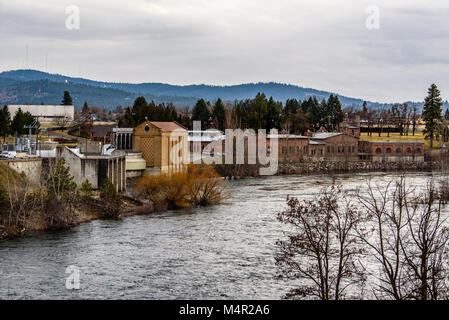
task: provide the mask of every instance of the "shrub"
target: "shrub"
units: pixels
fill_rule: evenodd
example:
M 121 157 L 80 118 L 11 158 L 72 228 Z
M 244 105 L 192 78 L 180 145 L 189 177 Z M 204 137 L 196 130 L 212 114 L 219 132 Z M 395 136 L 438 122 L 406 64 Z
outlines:
M 4 212 L 8 209 L 9 204 L 9 200 L 8 193 L 5 187 L 0 182 L 0 214 Z
M 219 203 L 227 196 L 225 191 L 226 187 L 224 180 L 216 173 L 212 167 L 203 165 L 199 166 L 189 166 L 186 171 L 174 173 L 170 175 L 164 173 L 157 176 L 146 176 L 140 179 L 136 184 L 136 196 L 145 197 L 156 205 L 161 205 L 166 204 L 168 209 L 173 209 L 187 207 L 194 205 L 207 205 Z
M 80 189 L 80 193 L 81 197 L 85 198 L 92 197 L 93 193 L 93 187 L 91 183 L 86 179 L 82 184 Z
M 104 217 L 108 218 L 117 219 L 120 217 L 121 209 L 122 206 L 120 197 L 117 193 L 116 189 L 112 182 L 108 177 L 107 177 L 101 186 L 100 191 L 100 197 L 104 204 Z
M 77 197 L 76 190 L 77 187 L 73 177 L 70 174 L 69 167 L 65 165 L 65 159 L 59 159 L 50 169 L 45 186 L 46 196 L 45 213 L 44 213 L 48 229 L 54 229 L 67 228 L 74 224 L 75 219 L 74 218 L 73 206 Z

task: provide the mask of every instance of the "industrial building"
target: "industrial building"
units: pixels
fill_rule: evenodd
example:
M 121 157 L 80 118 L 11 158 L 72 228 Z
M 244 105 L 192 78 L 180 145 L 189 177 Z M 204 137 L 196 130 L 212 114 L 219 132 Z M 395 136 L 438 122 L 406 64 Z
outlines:
M 49 122 L 61 120 L 74 121 L 74 106 L 72 105 L 66 106 L 68 105 L 7 105 L 8 110 L 12 119 L 17 112 L 20 108 L 24 113 L 29 112 L 32 116 L 37 117 L 40 122 Z

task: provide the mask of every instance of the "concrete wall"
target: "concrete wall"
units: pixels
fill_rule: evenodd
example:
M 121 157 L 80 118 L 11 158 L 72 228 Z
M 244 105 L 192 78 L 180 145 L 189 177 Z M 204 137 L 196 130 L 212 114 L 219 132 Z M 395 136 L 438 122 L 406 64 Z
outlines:
M 65 159 L 66 164 L 70 170 L 70 174 L 74 177 L 74 181 L 79 185 L 80 185 L 87 179 L 92 185 L 94 189 L 98 189 L 98 160 L 94 159 L 81 159 L 75 154 L 67 148 L 61 149 L 61 157 Z
M 4 160 L 8 165 L 10 167 L 19 173 L 24 172 L 27 178 L 34 185 L 38 185 L 40 184 L 42 168 L 42 158 L 37 158 L 35 159 L 24 159 L 8 160 Z

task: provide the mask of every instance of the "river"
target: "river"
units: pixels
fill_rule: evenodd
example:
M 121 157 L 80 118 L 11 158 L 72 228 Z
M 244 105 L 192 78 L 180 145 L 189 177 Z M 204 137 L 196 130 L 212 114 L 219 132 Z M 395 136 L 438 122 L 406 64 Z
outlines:
M 99 220 L 83 224 L 69 230 L 37 234 L 19 239 L 0 242 L 0 299 L 280 299 L 290 287 L 291 283 L 275 280 L 276 269 L 274 255 L 276 249 L 275 242 L 283 237 L 284 226 L 276 220 L 276 212 L 285 207 L 285 200 L 288 195 L 303 198 L 310 198 L 319 193 L 323 185 L 330 184 L 333 178 L 325 175 L 309 175 L 305 176 L 276 176 L 264 178 L 255 178 L 230 182 L 231 198 L 221 205 L 124 218 L 120 221 Z M 367 178 L 372 177 L 372 182 L 382 185 L 398 177 L 396 173 L 367 173 L 363 174 L 343 174 L 335 176 L 335 180 L 348 191 L 364 190 Z M 72 265 L 80 269 L 80 290 L 66 290 L 66 268 Z M 423 186 L 432 173 L 408 173 L 409 185 Z

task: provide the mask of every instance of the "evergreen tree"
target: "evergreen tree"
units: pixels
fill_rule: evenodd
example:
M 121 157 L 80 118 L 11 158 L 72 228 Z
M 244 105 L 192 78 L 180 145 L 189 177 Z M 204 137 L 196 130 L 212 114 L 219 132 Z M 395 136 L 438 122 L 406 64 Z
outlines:
M 192 111 L 192 120 L 195 121 L 201 121 L 201 126 L 202 130 L 206 130 L 209 126 L 211 115 L 209 108 L 207 104 L 204 100 L 205 99 L 199 99 L 195 105 Z
M 66 164 L 64 159 L 58 159 L 54 165 L 51 169 L 46 185 L 47 192 L 50 197 L 54 197 L 55 199 L 60 200 L 76 190 L 76 183 L 74 182 L 74 178 L 70 174 L 70 169 Z
M 325 101 L 320 104 L 315 96 L 314 97 L 310 97 L 304 104 L 304 112 L 306 115 L 311 126 L 314 130 L 318 130 L 320 127 L 322 123 L 323 113 L 322 109 L 325 108 Z
M 223 103 L 221 99 L 219 97 L 216 102 L 214 104 L 212 111 L 212 116 L 217 126 L 217 130 L 224 131 L 225 113 L 225 108 Z
M 425 122 L 425 126 L 424 133 L 426 137 L 430 139 L 430 149 L 433 145 L 434 135 L 438 134 L 438 130 L 441 125 L 442 117 L 441 113 L 442 113 L 441 107 L 443 104 L 442 100 L 440 96 L 440 92 L 436 85 L 432 84 L 428 90 L 428 94 L 425 99 L 423 112 L 422 117 Z
M 85 114 L 89 114 L 90 110 L 88 105 L 86 100 L 83 105 L 82 112 L 82 114 L 87 115 Z
M 64 95 L 62 101 L 61 100 L 61 105 L 73 105 L 72 97 L 70 95 L 69 91 L 64 91 Z
M 80 189 L 80 193 L 82 197 L 87 198 L 92 196 L 93 194 L 93 187 L 91 183 L 90 183 L 88 179 L 86 179 L 82 184 Z
M 0 135 L 4 137 L 4 141 L 5 141 L 7 136 L 11 131 L 11 119 L 10 114 L 6 105 L 1 109 L 0 110 Z
M 11 124 L 11 129 L 13 134 L 21 135 L 24 131 L 25 122 L 26 120 L 25 115 L 22 110 L 23 109 L 19 108 L 14 116 L 14 117 Z
M 447 108 L 445 112 L 444 118 L 447 120 L 449 120 L 449 108 Z
M 145 121 L 145 117 L 148 117 L 150 112 L 149 113 L 149 109 L 148 104 L 146 100 L 143 96 L 139 96 L 141 97 L 136 98 L 133 105 L 132 110 L 132 115 L 134 119 L 135 124 L 138 125 Z
M 267 123 L 268 105 L 266 97 L 264 93 L 258 93 L 255 98 L 251 101 L 250 106 L 250 112 L 248 118 L 248 127 L 253 129 L 257 131 L 259 129 L 266 129 Z
M 270 98 L 267 105 L 267 115 L 266 126 L 267 134 L 271 129 L 275 128 L 279 130 L 281 128 L 282 120 L 282 103 L 278 102 L 276 102 L 271 96 Z
M 285 108 L 283 110 L 284 116 L 287 117 L 292 115 L 294 116 L 299 108 L 301 107 L 301 103 L 296 99 L 287 99 L 285 104 Z
M 344 115 L 340 101 L 338 97 L 331 94 L 328 100 L 327 105 L 328 115 L 330 119 L 330 126 L 329 131 L 333 131 L 338 129 L 339 125 L 343 120 L 344 119 Z

